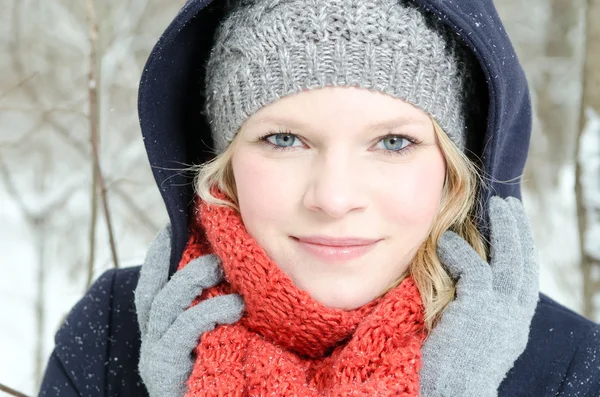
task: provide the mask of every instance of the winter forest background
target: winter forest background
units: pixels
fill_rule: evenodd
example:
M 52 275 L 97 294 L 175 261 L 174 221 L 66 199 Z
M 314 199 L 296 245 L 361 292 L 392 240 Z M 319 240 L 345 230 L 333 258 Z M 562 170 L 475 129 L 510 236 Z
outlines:
M 143 65 L 154 43 L 184 0 L 0 0 L 0 383 L 32 396 L 36 391 L 53 344 L 53 336 L 69 309 L 82 296 L 89 283 L 118 260 L 118 266 L 139 265 L 153 236 L 168 219 L 151 174 L 139 130 L 136 109 L 137 87 Z M 542 261 L 541 289 L 559 302 L 596 321 L 600 320 L 600 24 L 600 0 L 495 0 L 529 78 L 535 111 L 533 140 L 524 180 L 524 203 L 532 221 Z

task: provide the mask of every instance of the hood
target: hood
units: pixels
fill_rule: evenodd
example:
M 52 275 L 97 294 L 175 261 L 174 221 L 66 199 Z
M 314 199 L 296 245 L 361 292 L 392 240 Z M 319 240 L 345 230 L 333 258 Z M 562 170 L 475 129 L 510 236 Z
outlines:
M 209 160 L 213 155 L 210 129 L 203 115 L 204 68 L 211 49 L 215 31 L 224 14 L 227 0 L 188 0 L 158 41 L 148 59 L 140 82 L 138 108 L 144 142 L 155 179 L 166 206 L 172 229 L 171 274 L 175 272 L 188 240 L 188 223 L 194 201 L 193 175 L 180 171 L 185 167 Z M 505 30 L 491 0 L 412 0 L 423 8 L 436 15 L 463 39 L 478 61 L 481 68 L 474 74 L 480 88 L 477 106 L 486 110 L 480 127 L 481 135 L 469 137 L 467 148 L 479 162 L 485 173 L 488 184 L 481 193 L 484 213 L 489 196 L 520 197 L 520 180 L 526 160 L 531 130 L 531 107 L 526 78 Z

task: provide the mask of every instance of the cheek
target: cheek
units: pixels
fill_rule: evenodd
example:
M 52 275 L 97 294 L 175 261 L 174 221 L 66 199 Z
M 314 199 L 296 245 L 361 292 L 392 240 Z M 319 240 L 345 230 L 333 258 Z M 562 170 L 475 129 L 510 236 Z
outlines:
M 391 221 L 403 227 L 414 227 L 420 229 L 429 229 L 439 207 L 445 179 L 446 167 L 444 158 L 440 151 L 436 150 L 428 156 L 424 156 L 417 161 L 403 165 L 393 178 L 388 190 L 382 198 L 382 208 L 388 208 L 389 216 Z
M 261 235 L 268 232 L 270 224 L 276 223 L 288 218 L 295 206 L 298 175 L 294 175 L 293 171 L 281 164 L 274 164 L 275 160 L 271 159 L 266 159 L 253 153 L 240 150 L 234 156 L 232 160 L 233 171 L 236 185 L 241 215 L 247 229 L 256 239 L 261 240 Z

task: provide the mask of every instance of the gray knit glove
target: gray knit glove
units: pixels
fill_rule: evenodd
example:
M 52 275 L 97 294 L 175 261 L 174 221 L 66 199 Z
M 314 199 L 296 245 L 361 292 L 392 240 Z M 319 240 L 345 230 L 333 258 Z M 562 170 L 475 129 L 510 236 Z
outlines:
M 193 368 L 194 360 L 192 354 L 202 334 L 215 328 L 216 324 L 232 324 L 240 319 L 244 308 L 243 300 L 238 294 L 232 294 L 215 297 L 202 302 L 191 308 L 187 309 L 203 289 L 213 287 L 222 281 L 223 273 L 218 258 L 213 254 L 194 259 L 181 270 L 177 272 L 168 281 L 171 231 L 168 226 L 160 232 L 151 245 L 146 257 L 135 293 L 135 302 L 141 334 L 141 345 L 139 367 L 139 372 L 151 397 L 182 397 L 186 391 L 186 383 Z
M 500 384 L 526 347 L 531 321 L 539 298 L 538 264 L 533 238 L 524 210 L 519 200 L 512 198 L 504 199 L 493 197 L 490 202 L 489 211 L 491 234 L 491 260 L 490 265 L 481 259 L 467 242 L 454 233 L 446 232 L 438 242 L 438 257 L 457 281 L 456 298 L 448 307 L 422 347 L 421 394 L 426 397 L 495 397 Z

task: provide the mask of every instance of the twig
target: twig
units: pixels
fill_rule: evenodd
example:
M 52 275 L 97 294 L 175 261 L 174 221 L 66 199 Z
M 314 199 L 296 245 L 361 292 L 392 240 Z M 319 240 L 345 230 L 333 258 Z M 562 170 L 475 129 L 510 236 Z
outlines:
M 0 111 L 25 112 L 23 113 L 32 112 L 38 112 L 43 114 L 46 113 L 62 113 L 73 114 L 79 116 L 86 117 L 86 119 L 88 115 L 78 110 L 66 108 L 46 108 L 24 107 L 10 107 L 0 106 Z
M 6 91 L 0 94 L 0 101 L 6 97 L 12 92 L 18 89 L 26 84 L 32 79 L 39 74 L 37 73 L 39 72 L 35 72 L 30 75 L 26 77 L 19 82 L 14 86 L 10 88 Z
M 99 30 L 93 0 L 86 0 L 87 12 L 87 17 L 89 28 L 90 58 L 90 64 L 88 78 L 89 108 L 90 130 L 90 138 L 92 150 L 92 159 L 97 185 L 99 189 L 105 217 L 114 267 L 118 268 L 119 264 L 117 254 L 116 243 L 114 237 L 110 211 L 107 196 L 107 191 L 105 182 L 100 164 L 99 147 L 98 114 L 98 78 L 96 69 L 97 57 L 97 43 Z M 96 193 L 94 188 L 93 194 Z
M 143 225 L 146 226 L 149 236 L 153 236 L 160 227 L 150 220 L 150 219 L 145 213 L 143 209 L 137 206 L 130 196 L 117 184 L 114 183 L 106 187 L 115 193 L 131 211 L 136 215 L 137 215 Z M 86 146 L 79 140 L 70 134 L 66 128 L 53 119 L 48 119 L 48 121 L 59 135 L 68 143 L 83 157 L 89 157 L 88 150 Z
M 159 229 L 160 225 L 154 222 L 147 212 L 144 211 L 137 206 L 131 197 L 131 196 L 124 192 L 120 185 L 125 181 L 122 180 L 115 180 L 117 181 L 110 182 L 107 188 L 111 191 L 118 193 L 122 203 L 134 214 L 137 216 L 138 220 L 151 234 L 155 234 L 155 231 Z
M 5 142 L 0 141 L 0 148 L 18 148 L 26 142 L 30 140 L 30 139 L 41 131 L 42 122 L 40 120 L 20 137 L 13 141 L 3 141 Z
M 45 280 L 47 268 L 46 251 L 46 239 L 47 217 L 43 216 L 36 219 L 36 226 L 34 229 L 35 243 L 37 251 L 36 292 L 35 306 L 36 320 L 36 335 L 44 335 L 45 327 L 46 314 L 44 298 L 45 296 Z M 35 373 L 36 385 L 38 388 L 41 383 L 43 376 L 45 364 L 43 359 L 44 355 L 44 350 L 45 341 L 43 337 L 38 337 L 36 341 L 35 352 Z
M 92 175 L 92 181 L 90 189 L 91 197 L 91 212 L 89 234 L 89 254 L 87 270 L 87 278 L 85 286 L 85 292 L 89 289 L 93 280 L 94 272 L 95 251 L 96 247 L 96 234 L 97 214 L 98 204 L 96 188 L 98 183 L 97 178 L 97 174 L 94 169 Z
M 28 397 L 27 395 L 19 392 L 0 383 L 0 391 L 4 392 L 12 396 L 21 397 Z
M 36 215 L 33 211 L 29 210 L 25 202 L 17 190 L 9 171 L 0 157 L 0 176 L 8 194 L 10 195 L 20 208 L 23 215 L 34 232 L 36 237 L 35 242 L 38 249 L 43 246 L 43 232 L 39 232 L 39 226 L 44 223 L 45 216 Z M 42 298 L 44 287 L 43 283 L 44 279 L 44 266 L 38 266 L 36 297 L 35 303 L 36 323 L 36 331 L 37 335 L 43 335 L 44 319 L 44 302 Z M 41 359 L 43 350 L 43 337 L 38 337 L 36 341 L 35 356 L 35 379 L 36 383 L 41 380 L 42 370 L 43 363 Z M 44 258 L 42 257 L 43 253 L 38 251 L 38 265 L 43 264 Z M 8 392 L 0 386 L 0 390 Z M 15 396 L 21 394 L 11 394 Z
M 14 185 L 9 172 L 5 164 L 1 160 L 0 156 L 0 176 L 3 176 L 3 181 L 9 194 L 13 197 L 22 211 L 27 220 L 31 222 L 32 215 L 25 204 L 21 198 Z M 0 383 L 0 390 L 10 395 L 20 397 L 28 397 L 28 396 Z
M 41 200 L 37 200 L 35 204 L 27 203 L 23 195 L 18 191 L 17 186 L 12 177 L 9 169 L 0 155 L 0 180 L 6 188 L 6 191 L 18 206 L 28 223 L 34 228 L 38 219 L 45 218 L 54 214 L 61 210 L 61 209 L 73 194 L 76 186 L 80 183 L 78 179 L 74 179 L 55 191 L 59 193 L 45 195 Z
M 0 176 L 6 188 L 6 192 L 11 196 L 16 203 L 20 209 L 23 215 L 27 220 L 29 222 L 31 222 L 33 218 L 33 214 L 32 213 L 22 199 L 13 181 L 7 166 L 2 160 L 0 156 Z
M 35 309 L 36 317 L 36 335 L 44 335 L 44 328 L 46 311 L 44 306 L 45 286 L 45 279 L 47 267 L 46 262 L 46 228 L 48 217 L 57 212 L 60 206 L 64 204 L 72 193 L 72 189 L 66 189 L 58 195 L 51 197 L 52 200 L 42 205 L 39 209 L 35 207 L 37 211 L 30 209 L 23 197 L 20 195 L 12 178 L 9 170 L 0 157 L 0 178 L 8 193 L 20 208 L 23 215 L 35 236 L 35 245 L 37 249 L 37 258 L 38 262 L 37 271 Z M 44 364 L 43 358 L 44 354 L 44 338 L 39 336 L 36 340 L 35 355 L 35 381 L 38 386 L 42 379 Z

